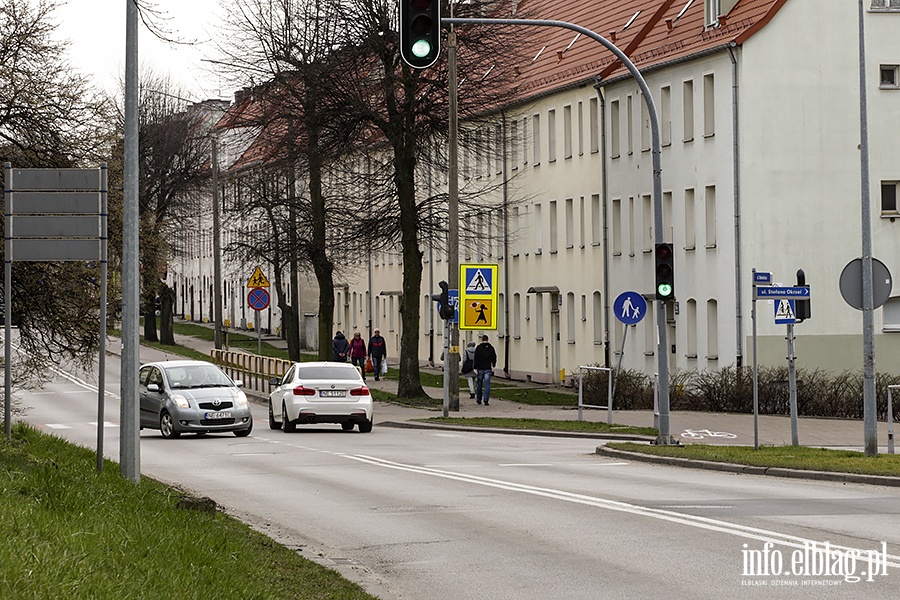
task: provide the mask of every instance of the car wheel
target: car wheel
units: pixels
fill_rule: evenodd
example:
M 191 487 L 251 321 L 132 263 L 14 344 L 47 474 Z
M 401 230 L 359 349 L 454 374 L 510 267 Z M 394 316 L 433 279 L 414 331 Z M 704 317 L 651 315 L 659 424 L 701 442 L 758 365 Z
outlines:
M 354 423 L 350 422 L 345 422 L 341 424 L 343 430 L 346 431 L 352 431 L 354 427 Z
M 171 416 L 167 411 L 163 411 L 160 417 L 160 430 L 163 437 L 167 439 L 174 439 L 179 437 L 180 433 L 175 430 L 174 422 Z
M 268 407 L 268 422 L 270 430 L 275 430 L 280 428 L 280 424 L 275 420 L 271 401 L 270 399 Z
M 237 430 L 233 432 L 236 437 L 245 437 L 249 436 L 252 430 L 253 423 L 251 418 L 250 426 L 245 429 L 241 430 Z
M 367 420 L 359 423 L 359 431 L 362 433 L 371 433 L 373 426 L 373 420 Z
M 286 433 L 291 433 L 296 431 L 296 425 L 289 420 L 287 413 L 286 405 L 283 402 L 282 407 L 282 424 L 281 422 L 282 430 Z

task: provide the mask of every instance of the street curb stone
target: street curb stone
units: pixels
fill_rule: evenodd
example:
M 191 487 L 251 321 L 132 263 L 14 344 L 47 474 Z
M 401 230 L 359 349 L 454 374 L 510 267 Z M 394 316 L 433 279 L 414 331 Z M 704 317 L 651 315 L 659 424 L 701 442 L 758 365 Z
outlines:
M 555 431 L 528 429 L 516 429 L 463 425 L 416 422 L 394 422 L 389 421 L 378 423 L 380 427 L 402 428 L 413 429 L 459 431 L 515 435 L 525 435 L 549 437 L 557 437 L 622 441 L 648 442 L 656 438 L 650 436 L 644 436 L 632 434 L 598 433 Z
M 799 479 L 819 480 L 861 484 L 900 487 L 900 477 L 883 476 L 834 472 L 740 465 L 674 457 L 659 456 L 608 448 L 603 446 L 597 446 L 595 453 L 617 458 L 665 465 L 746 474 L 761 475 Z

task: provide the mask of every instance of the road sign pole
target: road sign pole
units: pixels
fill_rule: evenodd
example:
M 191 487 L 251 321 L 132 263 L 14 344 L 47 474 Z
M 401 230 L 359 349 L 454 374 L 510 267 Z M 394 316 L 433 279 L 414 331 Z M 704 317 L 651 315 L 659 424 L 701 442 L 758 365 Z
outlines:
M 792 446 L 799 446 L 797 403 L 797 394 L 794 337 L 794 324 L 787 324 L 788 354 L 788 373 L 789 397 L 791 420 L 791 428 Z
M 262 355 L 261 348 L 261 328 L 260 312 L 258 309 L 255 313 L 255 327 L 257 332 L 258 350 L 258 355 L 260 356 Z
M 753 272 L 753 289 L 754 291 L 751 306 L 752 338 L 753 372 L 753 415 L 754 437 L 754 446 L 755 450 L 759 450 L 758 402 L 758 373 L 757 350 L 757 330 L 756 307 L 757 298 L 756 289 L 756 271 L 754 267 Z

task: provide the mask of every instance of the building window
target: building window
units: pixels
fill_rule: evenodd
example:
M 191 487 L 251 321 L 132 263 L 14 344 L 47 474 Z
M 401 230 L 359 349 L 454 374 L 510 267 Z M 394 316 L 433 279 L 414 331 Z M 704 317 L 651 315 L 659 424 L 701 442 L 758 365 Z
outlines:
M 630 195 L 628 202 L 628 244 L 629 256 L 634 256 L 635 254 L 636 220 L 635 213 L 635 198 Z
M 648 303 L 647 309 L 647 313 L 642 321 L 642 325 L 644 332 L 644 352 L 645 356 L 653 356 L 655 352 L 657 336 L 656 321 L 652 311 L 656 308 L 654 303 Z
M 534 206 L 533 224 L 534 228 L 534 240 L 533 238 L 535 253 L 539 255 L 542 253 L 542 205 L 537 203 Z
M 576 320 L 575 307 L 575 293 L 569 292 L 566 299 L 566 309 L 567 313 L 566 317 L 567 323 L 567 342 L 573 344 L 575 343 L 575 334 L 576 330 L 575 325 Z
M 610 158 L 618 158 L 620 155 L 620 113 L 619 100 L 615 100 L 610 103 Z
M 644 95 L 640 94 L 640 103 L 641 151 L 649 151 L 650 147 L 651 131 L 649 113 L 649 109 Z
M 633 154 L 633 99 L 630 95 L 626 97 L 626 129 L 627 141 L 626 139 L 627 152 L 629 155 Z
M 715 97 L 714 74 L 706 74 L 703 78 L 704 125 L 704 136 L 709 137 L 715 135 Z
M 660 134 L 662 147 L 671 145 L 671 88 L 665 85 L 661 90 L 660 98 L 661 112 Z
M 871 0 L 871 9 L 874 10 L 888 11 L 895 10 L 900 10 L 900 0 Z
M 544 339 L 543 322 L 544 318 L 543 305 L 543 294 L 537 294 L 535 297 L 535 336 L 536 340 L 541 341 Z
M 579 230 L 580 248 L 584 248 L 586 243 L 585 234 L 585 200 L 583 196 L 579 200 L 579 217 L 578 222 Z
M 583 129 L 584 124 L 583 121 L 583 103 L 579 100 L 577 107 L 577 121 L 578 143 L 578 154 L 579 156 L 583 155 L 583 140 L 584 142 Z
M 895 297 L 887 300 L 882 309 L 883 321 L 883 331 L 888 332 L 900 332 L 900 297 Z
M 603 333 L 602 320 L 603 308 L 601 300 L 601 294 L 598 290 L 592 293 L 592 309 L 593 331 L 593 341 L 595 345 L 602 344 L 603 342 Z
M 694 250 L 696 246 L 695 223 L 695 193 L 694 189 L 686 189 L 684 198 L 685 202 L 684 216 L 685 250 Z
M 707 360 L 713 361 L 718 360 L 718 326 L 717 301 L 712 299 L 707 301 Z
M 502 125 L 496 125 L 495 128 L 494 145 L 493 145 L 495 153 L 494 158 L 495 170 L 495 174 L 502 174 L 503 168 L 503 154 L 502 150 L 503 146 L 503 130 Z
M 521 313 L 520 294 L 515 292 L 513 299 L 513 335 L 518 340 L 521 336 Z
M 644 235 L 642 235 L 643 242 L 642 249 L 643 253 L 652 253 L 654 246 L 654 238 L 652 200 L 650 195 L 642 195 L 642 222 Z
M 663 226 L 663 241 L 670 243 L 674 243 L 673 221 L 673 201 L 671 192 L 663 192 L 662 198 Z
M 548 128 L 548 162 L 556 162 L 556 138 L 557 134 L 556 129 L 556 111 L 552 109 L 548 111 L 548 118 L 547 122 Z
M 539 165 L 541 160 L 540 149 L 540 115 L 536 114 L 532 118 L 532 156 L 534 165 Z
M 896 181 L 881 181 L 881 214 L 893 218 L 898 215 L 897 200 L 898 187 L 900 187 L 900 182 Z
M 569 198 L 565 200 L 565 243 L 567 249 L 572 249 L 574 246 L 574 214 L 573 199 Z
M 705 190 L 706 218 L 706 248 L 714 248 L 717 242 L 716 235 L 717 226 L 716 219 L 716 214 L 717 210 L 716 203 L 716 190 L 715 186 L 707 186 Z
M 697 359 L 697 302 L 693 299 L 688 299 L 687 303 L 687 358 L 692 359 Z
M 900 89 L 900 65 L 880 65 L 880 89 Z
M 621 199 L 616 198 L 612 200 L 612 252 L 613 256 L 621 256 L 622 252 L 621 243 L 622 233 L 622 220 Z
M 510 249 L 513 257 L 518 257 L 520 250 L 520 232 L 519 223 L 520 219 L 518 206 L 513 206 L 511 211 L 510 222 L 510 231 L 513 232 L 509 239 Z
M 591 153 L 595 153 L 599 151 L 599 138 L 598 133 L 599 129 L 598 116 L 598 102 L 596 98 L 591 98 L 589 104 L 590 149 Z
M 564 157 L 566 159 L 572 158 L 572 115 L 571 106 L 565 106 L 563 109 L 563 135 Z
M 549 222 L 550 233 L 549 250 L 552 255 L 558 252 L 558 202 L 554 200 L 550 202 L 549 209 Z
M 512 170 L 517 170 L 518 168 L 519 140 L 519 133 L 518 120 L 514 119 L 510 121 L 510 133 L 509 131 L 510 145 L 509 158 Z
M 600 199 L 599 195 L 595 194 L 591 196 L 591 207 L 592 241 L 592 245 L 597 246 L 602 243 L 602 213 Z
M 683 81 L 683 141 L 688 142 L 694 140 L 694 99 L 693 80 Z

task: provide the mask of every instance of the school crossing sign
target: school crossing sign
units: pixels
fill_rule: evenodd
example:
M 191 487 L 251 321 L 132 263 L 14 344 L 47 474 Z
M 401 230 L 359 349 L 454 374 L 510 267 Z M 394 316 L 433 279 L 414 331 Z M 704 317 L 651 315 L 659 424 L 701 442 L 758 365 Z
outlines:
M 498 291 L 497 286 L 498 264 L 460 264 L 459 297 L 459 330 L 497 330 Z

